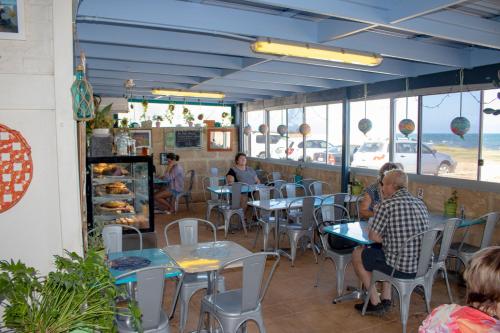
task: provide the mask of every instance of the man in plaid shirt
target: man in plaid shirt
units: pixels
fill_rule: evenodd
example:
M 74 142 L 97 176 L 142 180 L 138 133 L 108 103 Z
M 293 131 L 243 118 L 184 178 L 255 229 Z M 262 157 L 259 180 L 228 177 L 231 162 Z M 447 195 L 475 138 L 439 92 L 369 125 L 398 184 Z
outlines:
M 377 244 L 368 248 L 358 247 L 353 253 L 353 264 L 357 275 L 365 286 L 369 286 L 371 281 L 371 273 L 374 269 L 390 275 L 395 268 L 394 277 L 405 279 L 415 278 L 421 245 L 421 239 L 416 239 L 409 243 L 403 250 L 397 262 L 398 250 L 408 238 L 418 233 L 428 230 L 429 226 L 428 210 L 422 200 L 415 197 L 407 191 L 407 176 L 403 170 L 395 169 L 386 172 L 381 185 L 384 200 L 375 211 L 374 220 L 369 232 L 369 239 L 376 243 L 381 243 L 381 247 Z M 390 307 L 391 288 L 389 283 L 384 282 L 383 286 L 382 301 L 376 290 L 372 290 L 366 313 L 380 314 Z M 363 303 L 354 305 L 357 310 L 362 311 Z

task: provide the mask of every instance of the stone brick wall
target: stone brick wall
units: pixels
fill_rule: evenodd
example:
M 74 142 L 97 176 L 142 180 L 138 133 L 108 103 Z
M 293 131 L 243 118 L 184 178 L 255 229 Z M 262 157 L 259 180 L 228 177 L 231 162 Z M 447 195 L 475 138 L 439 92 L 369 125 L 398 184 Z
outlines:
M 233 165 L 234 158 L 238 150 L 238 133 L 237 128 L 231 128 L 231 144 L 232 150 L 225 152 L 212 152 L 207 151 L 207 128 L 203 126 L 202 143 L 202 149 L 175 149 L 165 146 L 165 141 L 166 133 L 175 131 L 176 128 L 152 128 L 152 142 L 154 158 L 154 163 L 158 175 L 163 175 L 166 169 L 164 165 L 160 165 L 159 153 L 164 152 L 173 152 L 180 156 L 179 164 L 181 164 L 186 172 L 191 169 L 195 170 L 196 176 L 193 188 L 192 194 L 194 202 L 201 202 L 205 200 L 203 193 L 202 182 L 203 177 L 208 176 L 211 167 L 217 167 L 221 176 L 225 175 L 230 167 Z

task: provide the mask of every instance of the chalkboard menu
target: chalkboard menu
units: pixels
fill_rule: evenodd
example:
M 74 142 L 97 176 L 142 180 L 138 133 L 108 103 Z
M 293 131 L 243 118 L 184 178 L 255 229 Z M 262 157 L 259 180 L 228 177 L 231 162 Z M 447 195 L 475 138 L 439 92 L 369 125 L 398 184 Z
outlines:
M 202 138 L 202 133 L 201 129 L 196 130 L 176 130 L 175 135 L 175 148 L 192 148 L 201 149 L 202 147 L 201 136 Z

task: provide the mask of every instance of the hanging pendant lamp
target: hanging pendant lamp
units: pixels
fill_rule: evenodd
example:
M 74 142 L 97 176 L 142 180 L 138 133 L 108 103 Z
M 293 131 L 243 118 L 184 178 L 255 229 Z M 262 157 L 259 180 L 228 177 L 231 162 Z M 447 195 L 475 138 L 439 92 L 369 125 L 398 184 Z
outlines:
M 405 118 L 400 121 L 398 125 L 399 129 L 400 132 L 406 137 L 408 137 L 415 129 L 415 124 L 412 120 L 408 118 L 408 98 L 409 84 L 409 80 L 410 79 L 406 78 L 406 113 Z
M 372 124 L 371 120 L 366 118 L 367 110 L 367 84 L 365 84 L 364 87 L 364 118 L 360 120 L 358 124 L 358 128 L 364 135 L 372 129 Z
M 76 69 L 76 77 L 71 87 L 72 102 L 73 116 L 76 121 L 85 121 L 93 119 L 95 116 L 95 108 L 93 95 L 93 91 L 92 87 L 85 77 L 85 70 L 83 64 L 79 64 Z
M 470 122 L 467 118 L 462 116 L 462 109 L 463 105 L 462 101 L 463 89 L 464 69 L 460 69 L 459 76 L 460 74 L 460 113 L 459 117 L 454 118 L 450 124 L 451 131 L 456 135 L 463 139 L 464 139 L 464 135 L 469 131 L 470 127 Z

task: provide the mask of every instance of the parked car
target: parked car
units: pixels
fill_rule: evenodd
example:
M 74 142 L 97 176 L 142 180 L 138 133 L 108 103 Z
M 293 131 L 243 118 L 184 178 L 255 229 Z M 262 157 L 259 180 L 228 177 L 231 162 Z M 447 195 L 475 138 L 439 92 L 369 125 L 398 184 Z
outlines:
M 388 141 L 369 141 L 362 144 L 355 154 L 354 152 L 351 167 L 359 167 L 377 169 L 384 163 L 389 161 L 389 145 Z M 422 174 L 431 174 L 436 175 L 441 174 L 452 173 L 455 171 L 457 163 L 450 155 L 438 152 L 425 144 L 422 144 Z M 416 173 L 417 157 L 417 142 L 408 140 L 397 140 L 395 143 L 394 162 L 403 164 L 404 170 L 410 173 Z
M 286 156 L 285 152 L 286 148 L 286 138 L 276 134 L 269 134 L 270 156 L 273 158 L 285 158 Z M 253 152 L 258 152 L 257 155 L 258 158 L 266 158 L 265 149 L 265 135 L 259 134 L 253 136 L 252 146 L 251 148 Z

